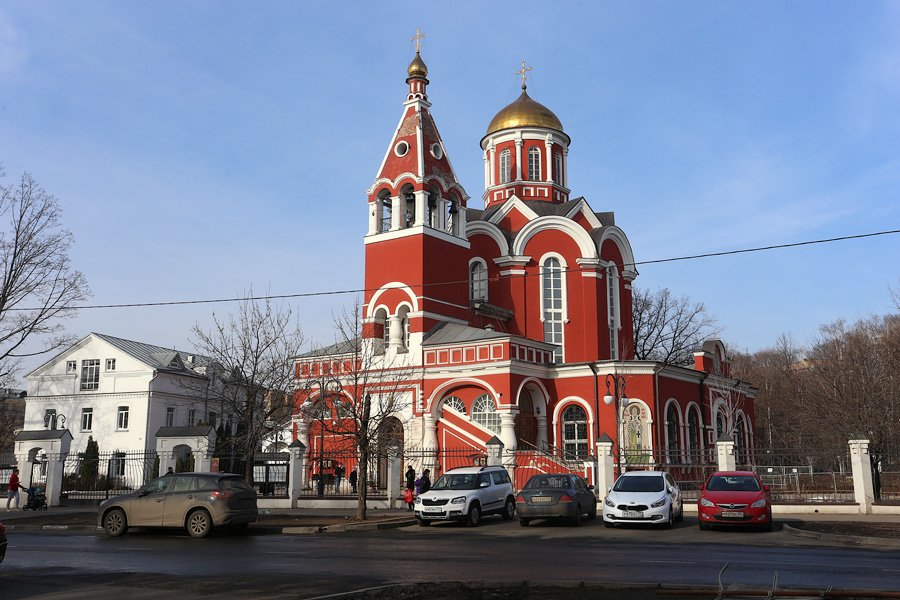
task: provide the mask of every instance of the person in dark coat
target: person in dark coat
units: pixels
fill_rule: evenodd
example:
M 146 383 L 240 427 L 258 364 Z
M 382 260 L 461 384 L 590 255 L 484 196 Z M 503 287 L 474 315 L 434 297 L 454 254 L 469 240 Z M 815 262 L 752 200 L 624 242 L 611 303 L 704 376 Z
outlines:
M 415 470 L 411 464 L 405 472 L 405 489 L 410 492 L 405 495 L 407 499 L 408 511 L 412 511 L 414 507 L 414 503 L 411 499 L 416 486 L 416 477 Z
M 416 482 L 416 491 L 417 495 L 422 494 L 430 490 L 431 486 L 430 477 L 430 469 L 425 469 L 422 474 L 422 475 Z
M 357 469 L 355 466 L 350 473 L 348 479 L 352 489 L 352 493 L 357 494 L 358 474 Z

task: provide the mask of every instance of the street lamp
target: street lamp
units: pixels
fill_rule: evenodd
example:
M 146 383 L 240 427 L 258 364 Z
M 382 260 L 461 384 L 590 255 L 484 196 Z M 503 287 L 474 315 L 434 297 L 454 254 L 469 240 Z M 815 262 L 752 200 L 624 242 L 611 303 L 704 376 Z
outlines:
M 622 472 L 620 459 L 622 450 L 622 434 L 620 420 L 620 410 L 628 405 L 628 400 L 625 396 L 626 382 L 624 376 L 611 373 L 606 375 L 605 381 L 607 393 L 603 398 L 605 405 L 614 405 L 616 432 L 616 466 L 619 476 Z

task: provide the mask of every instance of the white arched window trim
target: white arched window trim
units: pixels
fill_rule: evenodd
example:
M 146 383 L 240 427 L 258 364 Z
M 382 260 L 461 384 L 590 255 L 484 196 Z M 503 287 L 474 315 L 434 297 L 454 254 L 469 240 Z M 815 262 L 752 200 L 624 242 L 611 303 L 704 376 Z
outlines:
M 665 447 L 667 453 L 671 446 L 670 432 L 669 411 L 670 407 L 674 407 L 674 416 L 676 420 L 674 426 L 675 437 L 674 444 L 675 449 L 679 462 L 683 462 L 683 458 L 686 446 L 683 434 L 683 426 L 685 422 L 681 410 L 680 406 L 675 398 L 670 398 L 666 403 L 664 409 L 664 428 L 666 440 Z M 671 463 L 672 461 L 672 456 L 668 456 Z
M 684 425 L 685 437 L 685 450 L 687 453 L 688 462 L 692 463 L 700 460 L 706 448 L 706 442 L 704 432 L 702 413 L 700 407 L 697 403 L 692 401 L 688 405 L 685 411 Z M 696 443 L 696 455 L 691 455 L 691 440 L 690 421 L 691 415 L 696 415 L 697 429 L 697 436 L 693 439 Z
M 533 181 L 540 181 L 542 172 L 541 163 L 542 157 L 540 148 L 533 146 L 528 150 L 527 156 L 528 158 L 528 180 Z
M 568 322 L 567 275 L 566 271 L 568 267 L 564 258 L 559 253 L 548 253 L 542 256 L 539 263 L 540 267 L 540 320 L 544 327 L 544 341 L 560 345 L 560 349 L 557 357 L 559 362 L 565 362 L 565 326 Z M 559 264 L 560 286 L 560 309 L 548 305 L 552 299 L 547 297 L 545 291 L 545 275 L 556 269 L 547 268 L 546 262 L 554 260 Z M 553 314 L 556 318 L 551 319 L 551 330 L 558 323 L 559 331 L 547 332 L 547 312 Z M 551 339 L 558 336 L 559 340 Z
M 488 301 L 488 270 L 486 261 L 481 258 L 472 258 L 469 263 L 469 297 L 470 301 Z
M 499 157 L 499 182 L 502 184 L 511 182 L 511 150 L 506 149 L 501 151 Z

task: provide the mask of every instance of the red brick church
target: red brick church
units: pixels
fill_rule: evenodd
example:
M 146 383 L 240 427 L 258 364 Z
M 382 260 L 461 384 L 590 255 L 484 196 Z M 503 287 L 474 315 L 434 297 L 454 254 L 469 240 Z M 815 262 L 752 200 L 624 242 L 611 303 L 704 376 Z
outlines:
M 687 464 L 712 451 L 712 445 L 722 434 L 731 434 L 739 451 L 749 452 L 754 445 L 753 387 L 730 378 L 729 361 L 721 342 L 709 341 L 696 351 L 694 368 L 633 360 L 632 285 L 638 274 L 630 241 L 610 210 L 597 212 L 584 197 L 574 196 L 567 166 L 571 138 L 555 113 L 528 95 L 523 64 L 521 96 L 494 115 L 479 143 L 484 161 L 483 203 L 476 207 L 458 180 L 432 114 L 426 66 L 418 52 L 406 71 L 408 90 L 398 124 L 368 194 L 362 344 L 380 373 L 394 370 L 402 380 L 391 385 L 404 396 L 390 422 L 395 435 L 407 449 L 424 449 L 436 474 L 453 465 L 442 456 L 462 452 L 482 453 L 495 435 L 503 444 L 505 460 L 520 486 L 529 470 L 577 469 L 592 482 L 597 441 L 611 439 L 624 464 Z M 297 359 L 297 379 L 313 373 L 340 372 L 347 348 L 338 345 Z M 294 416 L 295 436 L 314 453 L 326 439 L 300 408 Z M 370 384 L 373 401 L 378 402 L 378 388 Z

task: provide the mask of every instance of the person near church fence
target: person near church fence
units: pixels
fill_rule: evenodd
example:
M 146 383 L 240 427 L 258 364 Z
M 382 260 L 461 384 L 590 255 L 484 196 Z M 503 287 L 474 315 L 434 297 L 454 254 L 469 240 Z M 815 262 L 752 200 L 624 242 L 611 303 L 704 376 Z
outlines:
M 405 482 L 404 501 L 407 503 L 408 511 L 412 511 L 414 507 L 414 490 L 416 486 L 416 475 L 415 470 L 412 465 L 409 465 L 405 473 Z
M 341 480 L 344 474 L 344 468 L 341 464 L 334 467 L 334 477 L 335 481 L 334 486 L 335 493 L 339 493 L 339 489 Z
M 10 506 L 11 500 L 15 499 L 15 509 L 19 509 L 19 501 L 20 497 L 19 492 L 20 489 L 25 490 L 26 488 L 20 484 L 18 475 L 19 471 L 19 468 L 14 468 L 9 478 L 7 496 L 7 506 L 6 504 L 7 511 L 11 511 Z
M 424 469 L 422 475 L 415 482 L 415 489 L 416 495 L 422 494 L 430 490 L 431 486 L 430 477 L 430 469 Z
M 352 493 L 357 494 L 358 474 L 357 469 L 355 466 L 350 473 L 348 479 L 351 487 Z

